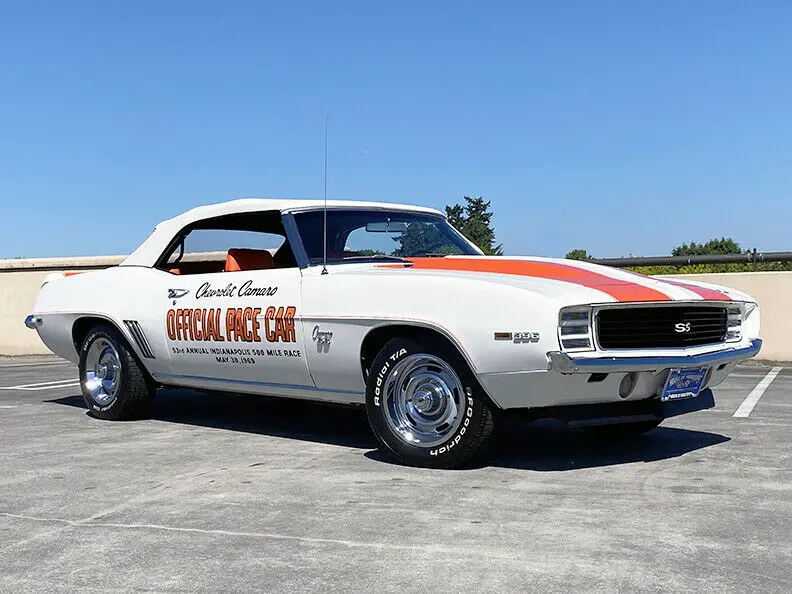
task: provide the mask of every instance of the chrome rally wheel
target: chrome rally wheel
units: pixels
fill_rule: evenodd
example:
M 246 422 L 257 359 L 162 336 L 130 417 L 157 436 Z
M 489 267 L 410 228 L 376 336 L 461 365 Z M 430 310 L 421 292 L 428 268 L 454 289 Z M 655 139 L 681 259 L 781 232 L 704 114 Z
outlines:
M 453 347 L 437 337 L 417 335 L 421 341 L 405 338 L 394 338 L 384 345 L 368 367 L 366 383 L 366 410 L 370 425 L 382 448 L 399 461 L 410 465 L 439 468 L 452 468 L 468 464 L 482 453 L 494 429 L 494 413 L 491 405 L 465 361 Z
M 384 409 L 386 418 L 391 429 L 407 443 L 423 447 L 430 447 L 443 442 L 448 436 L 458 429 L 463 419 L 464 407 L 464 391 L 458 376 L 448 364 L 436 356 L 425 354 L 414 354 L 401 359 L 393 368 L 387 379 L 384 390 Z
M 85 368 L 85 374 L 82 379 L 85 390 L 93 401 L 102 408 L 109 405 L 116 397 L 120 385 L 122 372 L 118 352 L 110 340 L 103 337 L 99 337 L 91 343 L 86 355 Z
M 109 420 L 121 420 L 137 418 L 145 415 L 155 394 L 155 386 L 145 370 L 139 363 L 124 337 L 116 328 L 108 324 L 97 324 L 87 334 L 81 344 L 79 364 L 79 374 L 84 402 L 93 416 Z

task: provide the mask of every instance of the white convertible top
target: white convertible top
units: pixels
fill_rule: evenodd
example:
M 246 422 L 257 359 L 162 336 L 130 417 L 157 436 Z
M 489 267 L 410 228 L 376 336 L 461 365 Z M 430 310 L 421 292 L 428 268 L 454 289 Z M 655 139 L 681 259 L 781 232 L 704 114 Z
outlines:
M 119 265 L 124 266 L 152 266 L 165 249 L 175 234 L 185 227 L 198 221 L 233 214 L 265 211 L 296 212 L 306 210 L 321 210 L 325 204 L 324 200 L 308 199 L 246 198 L 197 207 L 175 217 L 161 222 L 155 228 L 152 234 L 131 254 Z M 327 200 L 327 210 L 357 208 L 365 209 L 400 210 L 445 216 L 439 211 L 431 208 L 408 205 L 378 202 Z

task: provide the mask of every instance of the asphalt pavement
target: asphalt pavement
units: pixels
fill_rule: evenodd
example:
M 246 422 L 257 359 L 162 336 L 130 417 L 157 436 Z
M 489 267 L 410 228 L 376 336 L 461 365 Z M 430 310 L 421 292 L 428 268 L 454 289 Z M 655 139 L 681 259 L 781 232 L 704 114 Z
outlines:
M 0 591 L 386 591 L 390 592 L 568 590 L 635 591 L 791 591 L 792 583 L 792 368 L 742 367 L 715 391 L 717 408 L 672 419 L 645 436 L 627 442 L 604 444 L 557 423 L 510 421 L 484 466 L 460 471 L 425 470 L 395 465 L 378 452 L 362 411 L 305 402 L 182 390 L 160 391 L 151 420 L 111 423 L 91 418 L 83 408 L 74 365 L 49 358 L 0 360 Z

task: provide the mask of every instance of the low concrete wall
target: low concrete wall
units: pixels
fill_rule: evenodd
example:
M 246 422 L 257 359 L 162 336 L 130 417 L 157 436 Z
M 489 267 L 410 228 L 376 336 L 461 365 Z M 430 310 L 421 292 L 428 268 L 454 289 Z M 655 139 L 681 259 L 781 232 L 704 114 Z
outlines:
M 668 278 L 681 279 L 688 279 L 712 283 L 739 290 L 757 299 L 761 309 L 761 336 L 764 342 L 759 359 L 774 361 L 792 361 L 792 288 L 792 271 L 775 272 L 724 273 L 693 275 L 675 275 Z
M 47 274 L 57 271 L 73 271 L 102 268 L 119 264 L 123 260 L 123 256 L 96 257 L 0 260 L 0 355 L 45 354 L 49 352 L 40 340 L 36 332 L 24 327 L 24 318 L 32 311 L 39 288 Z M 718 284 L 745 292 L 758 300 L 762 309 L 762 336 L 764 343 L 760 358 L 769 360 L 792 361 L 792 297 L 792 272 L 755 272 L 694 275 L 678 275 L 671 278 L 698 280 Z
M 106 268 L 120 263 L 126 256 L 104 256 L 98 257 L 23 259 L 0 260 L 0 355 L 50 354 L 39 338 L 36 332 L 25 327 L 24 318 L 31 313 L 40 287 L 45 277 L 52 272 L 63 271 L 75 271 Z

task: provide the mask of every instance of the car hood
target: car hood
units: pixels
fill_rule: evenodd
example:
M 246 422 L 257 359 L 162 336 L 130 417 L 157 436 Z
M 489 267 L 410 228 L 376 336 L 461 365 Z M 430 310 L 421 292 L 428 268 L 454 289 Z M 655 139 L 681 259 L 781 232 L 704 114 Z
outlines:
M 377 269 L 407 276 L 420 275 L 473 278 L 530 290 L 568 302 L 591 303 L 624 302 L 707 301 L 753 301 L 750 297 L 733 289 L 687 280 L 675 280 L 654 278 L 623 270 L 575 260 L 530 257 L 489 257 L 450 256 L 441 258 L 408 258 L 412 265 L 396 264 L 378 264 Z

